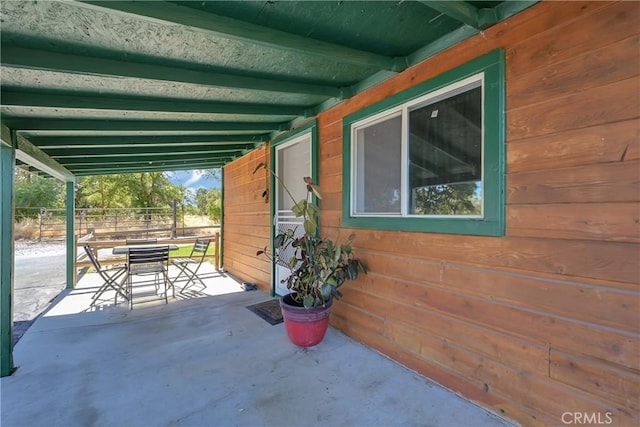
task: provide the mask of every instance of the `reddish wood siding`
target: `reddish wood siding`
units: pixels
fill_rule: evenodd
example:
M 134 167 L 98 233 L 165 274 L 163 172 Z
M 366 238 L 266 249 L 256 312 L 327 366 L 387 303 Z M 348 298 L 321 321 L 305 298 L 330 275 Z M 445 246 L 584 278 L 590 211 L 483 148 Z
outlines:
M 263 170 L 253 173 L 257 165 L 262 162 L 268 163 L 269 153 L 268 145 L 264 146 L 229 164 L 224 169 L 224 222 L 223 226 L 224 238 L 223 262 L 225 270 L 245 281 L 256 283 L 262 290 L 270 291 L 270 284 L 271 266 L 266 258 L 255 256 L 258 250 L 270 244 L 270 215 L 269 204 L 262 198 L 262 194 L 269 184 L 267 172 Z
M 324 193 L 321 222 L 323 235 L 356 233 L 355 248 L 371 270 L 369 274 L 343 287 L 345 298 L 334 305 L 333 326 L 432 379 L 524 425 L 560 425 L 563 412 L 611 412 L 615 425 L 636 425 L 639 421 L 640 373 L 640 121 L 640 2 L 544 2 L 322 113 L 318 116 L 320 143 L 320 183 Z M 356 229 L 345 230 L 342 224 L 342 117 L 449 70 L 498 47 L 507 52 L 507 203 L 506 235 L 500 238 Z M 252 169 L 261 152 L 247 156 L 229 167 Z M 268 240 L 268 217 L 261 235 L 251 234 L 256 244 Z M 268 267 L 254 259 L 254 268 L 260 268 L 268 282 Z M 241 190 L 238 186 L 225 190 L 225 204 L 229 193 Z

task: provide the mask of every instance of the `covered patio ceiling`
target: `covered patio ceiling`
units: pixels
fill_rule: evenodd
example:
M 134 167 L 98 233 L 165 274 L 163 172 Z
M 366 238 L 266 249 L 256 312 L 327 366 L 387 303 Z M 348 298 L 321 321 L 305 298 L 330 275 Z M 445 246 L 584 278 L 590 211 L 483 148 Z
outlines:
M 123 1 L 5 1 L 1 3 L 1 118 L 4 141 L 8 132 L 15 131 L 14 143 L 19 152 L 30 153 L 29 158 L 49 157 L 77 176 L 220 167 L 324 110 L 532 5 L 534 1 L 262 1 L 137 2 Z

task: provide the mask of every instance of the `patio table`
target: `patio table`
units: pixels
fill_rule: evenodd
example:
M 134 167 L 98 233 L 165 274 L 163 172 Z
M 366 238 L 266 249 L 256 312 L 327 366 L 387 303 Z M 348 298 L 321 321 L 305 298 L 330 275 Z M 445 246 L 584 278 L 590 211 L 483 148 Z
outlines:
M 130 308 L 133 309 L 133 276 L 155 274 L 155 291 L 159 290 L 159 280 L 161 274 L 164 284 L 164 297 L 165 303 L 168 303 L 168 288 L 171 287 L 175 296 L 175 291 L 173 284 L 168 275 L 168 252 L 179 248 L 177 244 L 164 244 L 150 243 L 148 244 L 133 244 L 113 247 L 112 252 L 115 255 L 127 255 L 127 264 L 126 268 L 127 272 L 129 303 Z M 150 249 L 150 251 L 134 252 L 130 252 L 131 249 Z M 148 290 L 144 298 L 148 301 Z M 164 255 L 160 252 L 164 250 Z M 134 254 L 136 258 L 134 263 Z
M 124 255 L 128 254 L 130 248 L 148 248 L 160 246 L 168 246 L 170 251 L 178 249 L 178 245 L 174 244 L 162 245 L 164 244 L 147 244 L 143 245 L 129 245 L 117 246 L 113 247 L 112 252 L 113 255 Z

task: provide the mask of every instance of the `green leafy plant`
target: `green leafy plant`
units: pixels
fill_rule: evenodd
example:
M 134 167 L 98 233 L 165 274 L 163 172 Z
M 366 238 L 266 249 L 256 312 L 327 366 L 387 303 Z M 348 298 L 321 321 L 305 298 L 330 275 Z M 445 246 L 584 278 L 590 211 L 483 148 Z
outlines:
M 352 246 L 355 235 L 351 234 L 343 243 L 337 243 L 330 239 L 321 237 L 318 232 L 320 210 L 314 200 L 314 196 L 318 199 L 322 198 L 320 188 L 308 177 L 303 178 L 307 191 L 306 198 L 296 201 L 279 177 L 264 164 L 260 163 L 253 172 L 264 168 L 277 179 L 293 202 L 291 209 L 295 216 L 303 219 L 304 234 L 297 233 L 297 228 L 289 229 L 275 236 L 273 254 L 266 248 L 257 252 L 257 256 L 267 256 L 271 261 L 288 269 L 291 274 L 284 280 L 295 302 L 307 308 L 321 306 L 333 298 L 339 299 L 342 295 L 338 289 L 346 280 L 355 280 L 359 273 L 367 273 L 366 267 L 359 258 L 355 257 Z

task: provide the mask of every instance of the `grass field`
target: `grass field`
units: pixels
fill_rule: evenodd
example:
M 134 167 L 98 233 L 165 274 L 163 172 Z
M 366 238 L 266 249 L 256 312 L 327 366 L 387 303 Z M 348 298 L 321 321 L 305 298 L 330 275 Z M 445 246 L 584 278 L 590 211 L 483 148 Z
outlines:
M 193 248 L 193 245 L 188 245 L 186 246 L 180 246 L 178 249 L 170 251 L 170 256 L 171 258 L 182 257 L 187 257 L 190 255 Z M 206 255 L 214 255 L 215 253 L 215 248 L 213 244 L 210 244 L 207 251 Z

